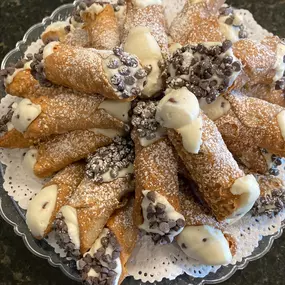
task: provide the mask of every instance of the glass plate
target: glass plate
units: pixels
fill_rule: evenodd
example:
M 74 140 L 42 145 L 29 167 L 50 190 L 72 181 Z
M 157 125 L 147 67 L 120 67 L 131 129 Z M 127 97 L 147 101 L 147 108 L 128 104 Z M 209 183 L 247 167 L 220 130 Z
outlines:
M 60 268 L 66 276 L 76 281 L 80 281 L 79 275 L 75 269 L 75 263 L 59 257 L 54 251 L 52 247 L 44 240 L 40 241 L 34 239 L 30 233 L 25 222 L 25 213 L 12 198 L 8 196 L 7 192 L 1 186 L 0 193 L 0 214 L 5 221 L 13 226 L 14 230 L 17 235 L 22 237 L 27 248 L 34 254 L 39 257 L 46 259 L 50 265 Z M 260 242 L 258 248 L 256 248 L 252 255 L 243 259 L 243 261 L 235 265 L 225 266 L 221 267 L 216 273 L 211 273 L 203 279 L 199 278 L 194 278 L 185 274 L 178 277 L 175 280 L 171 281 L 165 279 L 158 285 L 192 285 L 215 284 L 221 283 L 229 278 L 238 270 L 244 269 L 250 261 L 259 259 L 269 251 L 275 239 L 279 238 L 282 234 L 285 224 L 283 224 L 282 229 L 274 235 L 268 237 L 264 237 Z M 66 19 L 70 14 L 75 4 L 75 3 L 61 6 L 54 11 L 50 17 L 44 18 L 42 22 L 31 27 L 26 33 L 22 41 L 20 41 L 16 44 L 16 48 L 9 52 L 3 60 L 1 64 L 1 69 L 5 68 L 11 63 L 15 63 L 19 59 L 23 57 L 24 53 L 29 45 L 40 38 L 40 36 L 47 26 L 53 22 Z M 131 276 L 123 283 L 133 285 L 141 284 L 141 282 L 135 280 Z M 0 165 L 2 174 L 5 168 L 5 165 Z

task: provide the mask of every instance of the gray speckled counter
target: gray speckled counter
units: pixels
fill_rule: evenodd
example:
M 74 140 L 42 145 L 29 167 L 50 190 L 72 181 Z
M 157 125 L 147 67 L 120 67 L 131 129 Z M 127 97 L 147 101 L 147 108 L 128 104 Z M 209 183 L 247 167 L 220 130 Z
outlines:
M 27 250 L 21 238 L 16 236 L 10 226 L 0 219 L 0 285 L 66 285 L 64 284 L 72 285 L 79 284 L 71 281 L 66 277 L 57 269 L 51 267 L 48 262 L 35 256 Z M 70 2 L 67 0 L 0 0 L 0 59 L 15 46 L 16 42 L 21 39 L 28 28 L 50 14 L 58 6 Z M 271 250 L 266 256 L 259 260 L 251 263 L 242 271 L 237 272 L 231 279 L 223 283 L 226 285 L 285 285 L 285 235 L 275 242 Z M 231 0 L 230 3 L 237 7 L 242 7 L 251 11 L 254 15 L 257 21 L 261 23 L 266 28 L 282 37 L 285 37 L 285 0 Z

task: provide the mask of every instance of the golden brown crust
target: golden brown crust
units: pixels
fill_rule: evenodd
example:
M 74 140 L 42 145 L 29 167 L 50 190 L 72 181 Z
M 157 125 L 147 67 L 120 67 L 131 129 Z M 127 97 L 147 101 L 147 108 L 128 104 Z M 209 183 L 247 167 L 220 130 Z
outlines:
M 211 209 L 216 218 L 221 221 L 232 215 L 238 207 L 239 201 L 239 197 L 234 195 L 229 191 L 236 179 L 245 176 L 238 166 L 232 155 L 227 148 L 215 124 L 202 113 L 203 122 L 202 144 L 198 154 L 192 154 L 186 151 L 183 145 L 181 136 L 174 130 L 168 130 L 168 136 L 189 172 L 190 176 L 198 186 L 201 196 Z
M 122 197 L 134 190 L 133 185 L 130 177 L 126 178 L 119 178 L 111 182 L 101 184 L 92 182 L 90 179 L 86 178 L 82 181 L 69 202 L 69 205 L 77 209 L 77 214 L 80 233 L 80 249 L 82 254 L 88 251 L 92 246 L 110 217 L 113 213 L 120 205 Z
M 107 226 L 116 236 L 117 240 L 121 247 L 121 255 L 120 257 L 123 269 L 120 279 L 119 284 L 123 283 L 122 282 L 128 274 L 125 266 L 135 246 L 138 239 L 138 229 L 135 225 L 133 219 L 134 202 L 134 198 L 131 198 L 126 206 L 117 210 L 108 221 Z
M 260 43 L 249 39 L 244 39 L 236 42 L 233 46 L 233 51 L 235 55 L 242 63 L 246 72 L 250 79 L 249 84 L 253 85 L 258 84 L 272 84 L 273 78 L 275 74 L 274 66 L 276 61 L 276 53 L 277 45 L 281 40 L 277 37 L 268 37 Z
M 41 113 L 29 126 L 24 135 L 27 138 L 36 138 L 48 136 L 56 134 L 61 134 L 69 131 L 78 130 L 85 130 L 95 128 L 118 129 L 122 129 L 124 125 L 120 120 L 116 119 L 103 110 L 98 108 L 101 103 L 105 99 L 99 95 L 90 95 L 77 93 L 68 89 L 60 89 L 62 90 L 59 94 L 47 96 L 42 96 L 35 98 L 30 98 L 33 103 L 41 106 Z
M 220 30 L 220 27 L 218 21 L 217 12 L 224 2 L 223 0 L 219 1 L 214 0 L 210 1 L 204 1 L 197 3 L 192 4 L 192 1 L 188 0 L 185 5 L 181 13 L 177 15 L 172 24 L 170 30 L 170 34 L 174 42 L 181 43 L 179 44 L 184 45 L 193 43 L 210 42 L 221 42 L 225 40 L 224 36 Z
M 99 14 L 94 19 L 91 17 L 87 17 L 84 28 L 88 31 L 91 47 L 101 50 L 111 50 L 115 47 L 120 45 L 120 34 L 118 22 L 113 8 L 111 5 L 106 5 L 103 11 Z
M 112 139 L 100 134 L 95 134 L 94 132 L 87 130 L 81 130 L 55 136 L 49 140 L 45 142 L 38 145 L 37 161 L 34 167 L 34 171 L 35 175 L 41 178 L 49 177 L 54 173 L 72 163 L 80 160 L 87 157 L 89 154 L 94 153 L 97 149 L 101 147 L 106 146 L 112 143 Z
M 12 129 L 4 134 L 4 135 L 0 137 L 0 147 L 5 148 L 9 148 L 13 149 L 14 148 L 27 148 L 33 145 L 38 141 L 24 138 L 23 134 L 15 129 Z
M 84 177 L 84 173 L 85 167 L 83 163 L 75 163 L 77 164 L 72 164 L 68 166 L 52 178 L 53 179 L 42 188 L 44 188 L 53 185 L 57 185 L 57 196 L 56 205 L 49 222 L 47 229 L 45 230 L 44 237 L 52 230 L 52 224 L 55 219 L 57 214 L 62 207 L 67 204 L 70 197 L 74 192 Z
M 54 52 L 45 59 L 45 72 L 47 79 L 55 84 L 67 87 L 89 94 L 94 94 L 96 93 L 101 94 L 111 99 L 119 99 L 114 89 L 110 84 L 103 69 L 102 60 L 102 54 L 100 54 L 95 49 L 69 46 L 67 45 L 61 44 L 56 46 Z
M 139 141 L 137 131 L 132 131 L 132 137 L 135 143 L 135 155 L 136 153 L 135 164 L 136 190 L 135 208 L 134 211 L 134 217 L 136 225 L 140 225 L 143 223 L 143 219 L 141 209 L 141 205 L 143 197 L 142 191 L 146 190 L 155 191 L 164 196 L 177 212 L 180 212 L 179 200 L 178 195 L 179 190 L 178 179 L 178 174 L 177 157 L 171 144 L 167 138 L 163 138 L 146 147 L 142 147 Z

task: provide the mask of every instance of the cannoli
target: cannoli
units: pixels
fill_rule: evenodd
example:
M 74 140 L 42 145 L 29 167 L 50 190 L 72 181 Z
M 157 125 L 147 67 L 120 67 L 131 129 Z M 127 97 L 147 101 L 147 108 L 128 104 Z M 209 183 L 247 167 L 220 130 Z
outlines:
M 132 132 L 132 137 L 135 143 L 135 151 L 136 155 L 135 162 L 136 194 L 134 216 L 136 225 L 142 230 L 151 235 L 154 242 L 163 244 L 172 242 L 174 238 L 182 231 L 185 223 L 183 215 L 180 214 L 180 208 L 178 194 L 179 189 L 178 184 L 178 178 L 177 159 L 172 146 L 167 138 L 162 138 L 144 147 L 141 145 L 138 131 L 134 129 Z
M 244 80 L 246 79 L 242 71 L 242 66 L 238 59 L 233 54 L 231 41 L 225 41 L 222 43 L 205 43 L 192 46 L 186 46 L 176 50 L 176 51 L 170 59 L 169 64 L 165 73 L 167 86 L 171 88 L 178 89 L 185 86 L 199 99 L 205 99 L 209 103 L 213 102 L 220 94 L 225 92 L 229 89 L 236 88 L 234 89 L 240 88 L 245 84 Z
M 118 207 L 122 204 L 122 200 L 125 195 L 134 190 L 133 179 L 132 177 L 134 156 L 132 142 L 117 136 L 114 143 L 107 147 L 100 148 L 95 154 L 88 159 L 88 163 L 86 167 L 86 176 L 79 186 L 67 205 L 61 209 L 58 218 L 55 222 L 55 229 L 58 242 L 61 248 L 65 249 L 69 254 L 73 254 L 69 249 L 71 242 L 74 249 L 80 249 L 82 254 L 86 253 L 92 246 L 100 234 L 110 217 Z
M 174 42 L 178 43 L 182 45 L 205 42 L 221 42 L 225 40 L 225 37 L 220 29 L 220 25 L 218 19 L 218 11 L 219 9 L 225 1 L 223 0 L 209 0 L 195 1 L 187 0 L 183 9 L 174 19 L 170 28 L 170 34 Z
M 89 36 L 90 46 L 97 49 L 102 50 L 111 50 L 116 47 L 120 45 L 120 34 L 119 25 L 113 8 L 110 4 L 103 7 L 97 4 L 96 8 L 99 7 L 99 11 L 95 11 L 94 15 L 91 13 L 86 12 L 82 14 L 86 16 L 84 18 L 85 20 L 84 27 L 87 31 Z
M 90 154 L 94 153 L 97 149 L 111 144 L 114 137 L 122 134 L 118 131 L 109 129 L 93 129 L 89 130 L 79 130 L 52 137 L 47 141 L 39 144 L 35 147 L 30 149 L 24 156 L 23 164 L 26 172 L 41 178 L 49 177 L 54 173 L 62 169 L 72 163 L 85 158 Z
M 35 238 L 40 239 L 44 238 L 52 229 L 52 225 L 54 221 L 59 210 L 65 205 L 66 205 L 70 197 L 74 192 L 82 180 L 84 176 L 84 164 L 80 163 L 76 163 L 68 166 L 63 170 L 53 177 L 31 201 L 28 206 L 26 217 L 26 221 L 29 228 L 32 234 Z
M 52 42 L 45 47 L 41 56 L 42 60 L 33 62 L 32 71 L 35 77 L 40 79 L 45 78 L 55 84 L 67 87 L 89 94 L 93 94 L 97 93 L 111 99 L 133 100 L 136 96 L 140 95 L 146 80 L 145 70 L 141 66 L 137 57 L 124 52 L 121 48 L 116 48 L 112 51 L 97 51 L 99 50 L 64 45 L 57 42 Z
M 272 176 L 268 175 L 256 175 L 256 179 L 260 186 L 260 196 L 254 205 L 251 211 L 253 215 L 258 216 L 264 214 L 271 216 L 277 214 L 283 210 L 285 206 L 285 186 L 283 180 L 277 177 Z
M 81 260 L 77 261 L 77 268 L 81 273 L 83 281 L 84 281 L 92 285 L 107 280 L 107 284 L 114 285 L 121 284 L 127 274 L 125 267 L 137 240 L 138 234 L 137 229 L 133 223 L 132 217 L 134 200 L 133 199 L 129 201 L 127 206 L 117 210 L 109 220 L 106 226 L 90 250 L 84 256 Z
M 196 97 L 184 87 L 178 90 L 169 90 L 168 94 L 161 100 L 157 108 L 156 119 L 160 122 L 162 126 L 169 128 L 168 133 L 169 138 L 189 172 L 191 178 L 198 186 L 199 192 L 201 196 L 211 209 L 214 215 L 219 221 L 236 219 L 246 214 L 252 207 L 258 197 L 260 192 L 258 184 L 252 175 L 245 175 L 227 148 L 215 124 L 205 115 L 200 110 L 198 101 Z
M 233 45 L 233 51 L 236 57 L 242 62 L 245 71 L 250 80 L 248 83 L 250 86 L 258 84 L 268 84 L 274 86 L 277 90 L 285 89 L 285 80 L 283 76 L 284 75 L 285 67 L 284 59 L 285 55 L 285 44 L 279 38 L 275 36 L 276 37 L 267 37 L 261 43 L 251 40 L 247 39 L 241 40 L 237 42 Z
M 92 0 L 81 0 L 77 2 L 77 5 L 73 12 L 70 22 L 73 26 L 88 30 L 91 26 L 95 27 L 95 22 L 98 15 L 103 11 L 106 10 L 101 16 L 105 15 L 99 22 L 99 24 L 106 22 L 106 26 L 104 28 L 103 32 L 109 30 L 113 33 L 114 31 L 118 30 L 119 40 L 122 36 L 123 26 L 125 22 L 126 14 L 126 5 L 125 0 L 108 1 Z M 90 38 L 95 40 L 95 34 L 90 33 Z M 109 6 L 112 6 L 113 13 L 109 8 L 105 10 L 108 5 Z M 105 40 L 107 40 L 108 34 L 105 34 Z M 112 42 L 116 38 L 118 37 L 113 37 Z M 114 14 L 116 18 L 116 22 L 115 23 Z M 109 24 L 112 23 L 112 25 Z
M 284 109 L 280 106 L 272 104 L 260 99 L 247 97 L 238 92 L 231 92 L 225 96 L 228 108 L 225 114 L 216 119 L 215 122 L 221 133 L 228 147 L 233 152 L 234 156 L 236 152 L 243 153 L 242 148 L 246 145 L 256 147 L 263 148 L 270 152 L 281 156 L 285 156 L 285 142 L 284 127 L 285 113 Z M 237 153 L 237 157 L 241 156 Z
M 160 0 L 149 1 L 139 0 L 131 1 L 133 0 L 127 0 L 127 16 L 124 28 L 124 37 L 123 41 L 124 43 L 130 31 L 137 27 L 143 27 L 147 28 L 159 46 L 163 55 L 168 55 L 168 37 L 166 31 L 166 23 L 162 1 Z
M 40 138 L 75 130 L 83 130 L 95 128 L 104 128 L 121 129 L 124 127 L 124 123 L 110 115 L 103 109 L 99 109 L 100 105 L 104 99 L 101 95 L 86 95 L 74 92 L 63 88 L 62 91 L 55 95 L 45 96 L 41 96 L 29 99 L 24 99 L 18 103 L 13 104 L 13 115 L 11 121 L 15 129 L 23 133 L 24 133 L 25 138 Z
M 234 239 L 226 233 L 226 224 L 217 221 L 211 214 L 207 213 L 202 205 L 194 197 L 191 186 L 194 183 L 184 180 L 180 180 L 180 191 L 179 196 L 180 200 L 181 210 L 185 218 L 185 227 L 181 233 L 177 236 L 177 243 L 186 255 L 198 261 L 202 264 L 213 265 L 226 265 L 230 263 L 236 251 L 236 243 Z

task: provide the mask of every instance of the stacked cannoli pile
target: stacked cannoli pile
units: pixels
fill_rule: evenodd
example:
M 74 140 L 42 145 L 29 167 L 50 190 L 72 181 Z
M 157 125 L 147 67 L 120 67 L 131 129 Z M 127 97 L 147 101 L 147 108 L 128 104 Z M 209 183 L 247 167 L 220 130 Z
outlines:
M 285 189 L 283 180 L 285 148 L 285 43 L 275 35 L 258 42 L 248 39 L 242 18 L 222 0 L 188 1 L 168 28 L 161 0 L 106 1 L 80 0 L 67 21 L 52 23 L 42 34 L 43 45 L 36 54 L 28 54 L 21 60 L 0 72 L 7 94 L 22 98 L 10 106 L 7 114 L 0 119 L 1 129 L 0 148 L 29 148 L 23 159 L 24 170 L 34 177 L 51 179 L 29 203 L 26 218 L 27 224 L 34 238 L 43 239 L 53 230 L 59 246 L 77 262 L 77 268 L 86 284 L 115 285 L 121 283 L 127 275 L 126 264 L 139 238 L 144 234 L 149 235 L 155 244 L 177 243 L 186 255 L 206 265 L 225 265 L 230 263 L 237 249 L 237 242 L 227 231 L 227 227 L 246 215 L 276 215 L 285 208 Z

